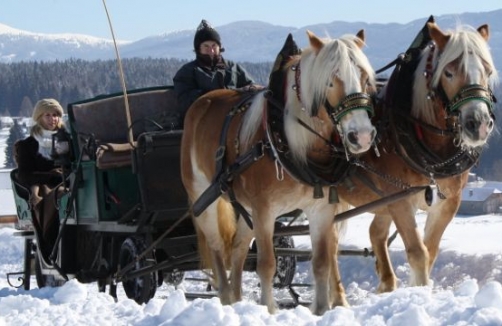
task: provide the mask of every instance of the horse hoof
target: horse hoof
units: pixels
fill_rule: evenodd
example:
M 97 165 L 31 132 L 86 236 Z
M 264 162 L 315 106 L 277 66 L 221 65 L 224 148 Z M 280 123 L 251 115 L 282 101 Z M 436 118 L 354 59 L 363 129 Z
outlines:
M 390 285 L 382 283 L 378 286 L 377 291 L 377 293 L 382 294 L 380 293 L 385 293 L 394 291 L 396 289 L 396 285 Z
M 329 310 L 329 307 L 311 307 L 311 311 L 314 315 L 321 316 Z

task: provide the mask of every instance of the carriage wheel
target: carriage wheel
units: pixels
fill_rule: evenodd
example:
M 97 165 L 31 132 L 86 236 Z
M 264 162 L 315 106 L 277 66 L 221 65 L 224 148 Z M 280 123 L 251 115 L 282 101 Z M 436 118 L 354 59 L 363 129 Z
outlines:
M 297 260 L 295 255 L 287 255 L 283 256 L 276 256 L 276 272 L 274 278 L 274 287 L 279 288 L 283 288 L 288 286 L 292 283 L 296 270 L 296 264 Z M 274 238 L 274 246 L 277 248 L 295 248 L 293 236 L 280 236 Z M 283 226 L 283 224 L 277 221 L 274 225 L 278 228 Z
M 124 290 L 128 298 L 135 300 L 139 305 L 147 302 L 155 295 L 157 284 L 157 272 L 153 272 L 134 278 L 128 279 L 122 282 Z M 150 253 L 137 261 L 137 257 L 147 248 L 145 241 L 141 238 L 137 237 L 132 237 L 126 239 L 123 243 L 120 250 L 119 260 L 120 268 L 122 269 L 130 263 L 135 261 L 135 266 L 132 271 L 140 269 L 149 265 L 148 262 L 154 259 Z
M 39 288 L 48 287 L 59 287 L 65 284 L 67 282 L 64 280 L 56 279 L 53 275 L 47 274 L 43 274 L 42 268 L 41 266 L 42 262 L 39 254 L 36 250 L 34 254 L 35 258 L 35 273 L 37 284 Z

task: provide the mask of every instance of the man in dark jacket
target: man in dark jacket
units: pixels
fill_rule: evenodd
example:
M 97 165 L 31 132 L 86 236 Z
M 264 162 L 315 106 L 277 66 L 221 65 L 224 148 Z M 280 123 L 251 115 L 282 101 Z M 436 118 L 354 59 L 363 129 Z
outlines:
M 182 122 L 187 111 L 191 104 L 199 97 L 212 90 L 226 88 L 230 89 L 247 88 L 254 86 L 261 89 L 261 86 L 254 85 L 254 81 L 240 65 L 229 60 L 225 60 L 221 55 L 224 50 L 221 46 L 221 39 L 219 34 L 206 20 L 202 20 L 197 29 L 194 39 L 194 50 L 196 54 L 196 59 L 182 66 L 173 78 L 174 88 L 177 94 L 178 114 Z

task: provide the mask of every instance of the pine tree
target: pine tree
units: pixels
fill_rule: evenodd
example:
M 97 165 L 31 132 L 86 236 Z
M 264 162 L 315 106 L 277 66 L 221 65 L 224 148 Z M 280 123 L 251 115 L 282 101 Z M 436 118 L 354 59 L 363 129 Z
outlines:
M 9 136 L 6 141 L 5 160 L 4 164 L 6 168 L 13 168 L 17 166 L 14 159 L 14 145 L 17 140 L 25 138 L 25 134 L 24 134 L 22 126 L 19 124 L 17 119 L 14 119 L 14 125 L 10 128 L 10 132 Z

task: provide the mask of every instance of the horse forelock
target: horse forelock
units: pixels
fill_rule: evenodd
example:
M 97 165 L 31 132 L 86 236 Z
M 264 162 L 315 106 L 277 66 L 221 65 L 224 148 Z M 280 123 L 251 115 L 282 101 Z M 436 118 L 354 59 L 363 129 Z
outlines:
M 498 77 L 489 47 L 487 43 L 473 27 L 469 26 L 459 26 L 456 30 L 450 33 L 450 38 L 437 64 L 437 67 L 432 80 L 432 86 L 436 88 L 440 81 L 441 75 L 446 66 L 453 61 L 458 60 L 461 69 L 467 73 L 468 61 L 469 59 L 479 60 L 481 65 L 488 66 L 488 70 L 492 74 L 488 77 L 485 70 L 482 70 L 481 78 L 488 80 L 491 83 L 490 88 L 498 79 Z
M 303 52 L 301 60 L 301 68 L 302 72 L 301 85 L 309 85 L 306 87 L 301 87 L 302 92 L 301 95 L 305 109 L 309 114 L 318 108 L 313 106 L 324 103 L 327 89 L 333 79 L 334 73 L 344 84 L 346 94 L 363 91 L 360 82 L 361 70 L 365 72 L 369 77 L 372 84 L 374 84 L 375 77 L 374 72 L 366 56 L 355 42 L 356 36 L 352 35 L 345 35 L 338 39 L 324 39 L 324 47 L 317 53 L 309 49 Z
M 375 74 L 374 70 L 369 61 L 367 57 L 359 47 L 356 42 L 356 35 L 345 35 L 340 38 L 340 41 L 347 45 L 349 49 L 349 54 L 352 60 L 355 64 L 357 66 L 368 75 L 370 85 L 375 85 Z
M 487 79 L 489 87 L 493 88 L 498 81 L 498 75 L 487 43 L 479 34 L 475 29 L 469 26 L 460 26 L 454 31 L 449 33 L 450 38 L 442 53 L 439 56 L 436 48 L 432 60 L 434 64 L 434 70 L 430 87 L 436 89 L 440 83 L 441 77 L 447 65 L 457 59 L 460 69 L 466 73 L 469 66 L 469 60 L 479 60 L 478 66 L 488 66 L 487 70 L 481 69 L 480 82 Z M 426 68 L 426 64 L 432 48 L 428 47 L 422 52 L 421 60 L 414 75 L 413 101 L 412 116 L 423 119 L 425 122 L 433 124 L 436 119 L 433 103 L 428 97 L 430 90 L 424 75 Z M 490 73 L 489 77 L 486 73 Z

